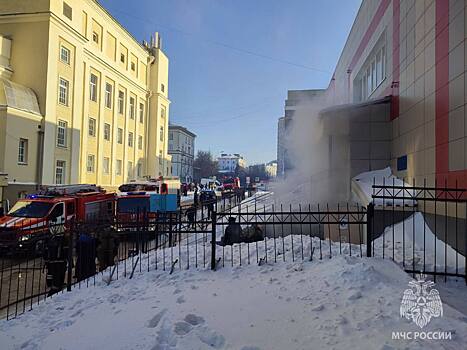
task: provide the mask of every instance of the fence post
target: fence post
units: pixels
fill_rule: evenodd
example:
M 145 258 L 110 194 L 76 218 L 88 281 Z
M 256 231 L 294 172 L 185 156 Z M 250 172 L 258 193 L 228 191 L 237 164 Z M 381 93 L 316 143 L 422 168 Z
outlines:
M 73 236 L 76 230 L 76 225 L 74 220 L 72 219 L 71 223 L 70 224 L 70 229 L 68 237 L 68 242 L 67 273 L 67 291 L 70 292 L 72 288 L 72 279 L 73 257 Z
M 371 257 L 372 255 L 372 251 L 371 247 L 373 235 L 373 231 L 374 211 L 374 205 L 373 203 L 369 203 L 367 207 L 367 228 L 366 237 L 367 253 L 367 257 Z
M 211 214 L 212 225 L 211 238 L 211 270 L 215 270 L 216 266 L 216 228 L 217 214 L 214 210 Z

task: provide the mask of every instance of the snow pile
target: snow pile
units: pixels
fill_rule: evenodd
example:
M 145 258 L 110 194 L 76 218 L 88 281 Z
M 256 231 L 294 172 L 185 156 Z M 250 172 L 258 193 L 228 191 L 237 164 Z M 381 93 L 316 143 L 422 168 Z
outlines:
M 352 190 L 362 201 L 361 205 L 366 205 L 372 201 L 376 205 L 383 205 L 383 199 L 381 198 L 372 199 L 372 194 L 389 197 L 394 197 L 390 199 L 384 199 L 384 205 L 401 206 L 413 206 L 417 204 L 416 200 L 400 199 L 403 197 L 413 197 L 415 194 L 413 190 L 403 189 L 373 189 L 372 185 L 401 186 L 410 187 L 411 185 L 392 175 L 391 168 L 388 167 L 384 169 L 366 172 L 359 174 L 352 179 Z
M 391 331 L 421 331 L 417 326 L 399 315 L 400 303 L 410 277 L 391 261 L 374 258 L 336 256 L 331 259 L 316 259 L 312 262 L 292 262 L 224 268 L 214 272 L 206 269 L 195 269 L 176 271 L 171 275 L 163 271 L 136 273 L 133 279 L 122 278 L 107 285 L 101 281 L 96 286 L 58 295 L 38 306 L 33 310 L 12 321 L 0 321 L 0 344 L 6 349 L 185 349 L 300 349 L 323 348 L 348 349 L 384 349 L 403 348 L 436 349 L 444 345 L 450 348 L 463 348 L 467 340 L 467 317 L 449 306 L 444 299 L 444 314 L 442 318 L 434 318 L 424 330 L 452 331 L 454 338 L 446 343 L 431 340 L 391 340 Z M 453 294 L 464 304 L 467 293 L 465 289 Z
M 461 274 L 465 269 L 465 258 L 448 244 L 437 238 L 426 223 L 422 213 L 417 212 L 405 220 L 393 226 L 387 227 L 382 235 L 374 241 L 374 252 L 375 256 L 382 256 L 384 247 L 384 256 L 392 258 L 394 253 L 394 260 L 400 263 L 404 262 L 407 268 L 412 269 L 415 263 L 415 270 L 421 271 L 424 270 L 433 271 L 436 263 L 436 271 L 456 272 L 456 267 Z M 411 258 L 415 255 L 415 259 Z

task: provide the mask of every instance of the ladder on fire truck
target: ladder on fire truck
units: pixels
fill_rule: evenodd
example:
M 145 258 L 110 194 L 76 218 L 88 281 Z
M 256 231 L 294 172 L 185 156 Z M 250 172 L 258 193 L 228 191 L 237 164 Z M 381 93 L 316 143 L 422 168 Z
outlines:
M 41 190 L 39 194 L 44 195 L 71 195 L 79 193 L 102 192 L 102 188 L 94 184 L 73 184 L 69 185 L 58 185 L 48 186 L 42 190 Z

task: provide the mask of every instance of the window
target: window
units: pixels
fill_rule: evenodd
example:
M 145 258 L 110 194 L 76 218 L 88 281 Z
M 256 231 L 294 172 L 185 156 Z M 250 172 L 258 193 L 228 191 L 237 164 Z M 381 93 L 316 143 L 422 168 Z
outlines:
M 134 71 L 135 71 L 136 67 L 134 62 L 131 62 L 131 70 Z
M 60 49 L 60 59 L 63 63 L 70 64 L 70 50 L 67 48 L 63 46 L 61 46 Z
M 58 160 L 56 161 L 55 178 L 55 183 L 58 184 L 64 184 L 65 182 L 65 172 L 66 162 L 62 160 Z
M 173 133 L 171 132 L 169 132 L 169 140 L 173 140 Z
M 386 57 L 385 46 L 381 46 L 373 55 L 370 55 L 368 62 L 364 66 L 361 71 L 359 75 L 359 80 L 357 80 L 359 86 L 356 87 L 356 92 L 357 90 L 361 101 L 368 99 L 371 95 L 380 85 L 384 81 L 386 77 Z
M 110 163 L 110 159 L 108 157 L 104 157 L 103 160 L 103 170 L 104 174 L 109 174 Z
M 96 136 L 96 119 L 90 117 L 88 121 L 88 135 L 94 137 Z
M 125 56 L 122 52 L 120 56 L 120 61 L 123 63 L 125 63 Z
M 143 146 L 143 138 L 140 134 L 138 137 L 138 149 L 141 150 L 142 150 Z
M 119 144 L 123 144 L 123 130 L 122 128 L 118 128 L 117 133 L 117 143 Z
M 91 154 L 88 154 L 87 161 L 87 172 L 89 172 L 93 173 L 95 168 L 95 156 Z
M 137 168 L 137 177 L 141 177 L 142 175 L 142 164 L 139 162 L 138 161 Z
M 65 121 L 60 120 L 58 121 L 57 130 L 57 146 L 64 147 L 68 146 L 67 145 L 66 139 L 67 133 L 67 122 Z
M 119 90 L 118 97 L 118 112 L 119 114 L 123 114 L 124 112 L 124 103 L 125 95 L 123 91 Z
M 110 141 L 111 129 L 110 124 L 106 123 L 104 125 L 104 140 L 109 141 Z
M 398 171 L 402 171 L 407 170 L 407 155 L 403 155 L 403 156 L 397 158 L 397 169 Z
M 18 163 L 21 164 L 27 164 L 28 146 L 28 140 L 26 139 L 21 138 L 19 139 L 18 158 Z
M 166 117 L 166 108 L 167 107 L 163 106 L 161 108 L 161 117 L 164 118 Z
M 61 78 L 59 80 L 59 103 L 64 105 L 68 106 L 68 92 L 69 84 L 68 80 Z
M 106 83 L 105 92 L 105 107 L 110 108 L 112 108 L 112 91 L 113 89 L 112 84 L 108 83 Z
M 122 160 L 118 159 L 116 161 L 116 175 L 121 175 L 122 169 Z
M 132 178 L 133 176 L 133 163 L 130 161 L 128 161 L 128 178 Z
M 92 35 L 92 38 L 94 42 L 98 44 L 99 42 L 99 35 L 98 33 L 94 31 Z
M 72 20 L 72 7 L 70 6 L 65 2 L 63 2 L 63 15 L 69 19 L 70 20 Z
M 160 141 L 163 141 L 164 139 L 164 129 L 161 125 L 160 130 Z
M 133 134 L 134 133 L 130 132 L 128 134 L 128 145 L 129 147 L 133 147 Z
M 97 76 L 91 73 L 90 78 L 90 98 L 92 101 L 97 102 L 97 84 L 98 80 Z
M 162 156 L 162 151 L 159 151 L 159 164 L 162 165 L 162 159 L 163 161 Z
M 139 105 L 139 122 L 142 123 L 144 122 L 144 105 L 145 104 L 141 103 Z
M 165 92 L 165 85 L 163 84 L 161 84 L 161 92 Z
M 134 119 L 135 115 L 135 99 L 132 97 L 130 97 L 130 118 L 133 119 Z

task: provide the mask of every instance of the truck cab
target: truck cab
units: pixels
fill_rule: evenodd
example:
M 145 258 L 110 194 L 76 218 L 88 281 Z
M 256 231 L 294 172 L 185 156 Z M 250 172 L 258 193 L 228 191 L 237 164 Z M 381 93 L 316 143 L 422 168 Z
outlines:
M 49 235 L 68 232 L 73 221 L 80 223 L 101 222 L 112 217 L 114 209 L 115 198 L 113 193 L 108 193 L 93 185 L 70 185 L 66 186 L 55 186 L 46 188 L 38 193 L 19 200 L 8 212 L 5 216 L 0 217 L 0 250 L 13 250 L 17 248 L 33 248 L 44 241 Z

